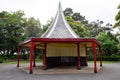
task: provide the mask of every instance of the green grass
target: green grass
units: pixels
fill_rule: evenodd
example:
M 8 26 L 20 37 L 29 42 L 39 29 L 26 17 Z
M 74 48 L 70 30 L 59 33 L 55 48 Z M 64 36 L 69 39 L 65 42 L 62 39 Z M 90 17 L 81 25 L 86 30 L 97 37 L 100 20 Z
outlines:
M 4 60 L 3 63 L 0 64 L 17 64 L 17 60 Z M 117 63 L 117 61 L 103 61 L 103 64 L 110 64 Z M 20 64 L 24 64 L 29 63 L 29 60 L 20 60 Z M 40 59 L 36 59 L 36 62 L 42 62 L 42 60 Z M 93 63 L 95 61 L 88 61 L 88 63 Z M 100 61 L 97 61 L 97 63 L 100 63 Z
M 17 64 L 17 60 L 4 60 L 2 64 Z M 20 60 L 20 64 L 24 64 L 29 63 L 29 60 Z M 38 59 L 36 59 L 36 62 L 42 62 L 42 60 Z

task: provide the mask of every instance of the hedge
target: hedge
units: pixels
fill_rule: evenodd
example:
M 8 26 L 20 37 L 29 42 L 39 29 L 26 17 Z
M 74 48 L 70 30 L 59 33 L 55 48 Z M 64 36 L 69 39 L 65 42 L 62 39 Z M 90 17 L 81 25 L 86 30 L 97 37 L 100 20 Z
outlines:
M 120 56 L 102 56 L 102 60 L 105 61 L 120 61 Z M 93 59 L 93 56 L 89 56 L 88 59 L 90 61 L 94 60 Z M 98 62 L 100 59 L 100 57 L 98 56 L 96 58 Z

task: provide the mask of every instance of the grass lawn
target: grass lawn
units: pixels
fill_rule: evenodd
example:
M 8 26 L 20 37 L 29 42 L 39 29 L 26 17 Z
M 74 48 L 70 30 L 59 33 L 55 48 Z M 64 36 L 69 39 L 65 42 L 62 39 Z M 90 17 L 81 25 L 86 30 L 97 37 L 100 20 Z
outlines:
M 0 64 L 17 64 L 17 60 L 6 60 L 4 61 L 2 61 L 4 62 Z M 20 64 L 30 63 L 29 62 L 29 60 L 20 60 Z M 36 62 L 42 62 L 42 60 L 38 59 L 36 59 Z
M 0 64 L 17 64 L 17 60 L 6 60 L 2 63 Z M 117 63 L 117 61 L 103 61 L 103 64 L 110 64 Z M 20 64 L 30 63 L 29 62 L 29 60 L 20 60 Z M 42 60 L 38 59 L 36 59 L 36 62 L 42 62 Z M 93 63 L 95 61 L 88 61 L 88 63 Z M 100 63 L 100 61 L 97 61 L 97 63 Z

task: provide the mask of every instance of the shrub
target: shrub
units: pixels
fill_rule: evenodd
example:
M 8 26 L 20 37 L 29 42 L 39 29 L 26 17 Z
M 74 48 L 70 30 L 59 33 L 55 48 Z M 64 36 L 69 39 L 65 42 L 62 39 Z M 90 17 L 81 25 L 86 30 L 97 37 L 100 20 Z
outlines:
M 118 57 L 108 56 L 104 56 L 101 58 L 105 61 L 119 61 L 119 58 Z
M 29 59 L 29 55 L 28 57 L 29 54 L 22 54 L 21 56 L 20 54 L 20 59 L 24 59 L 25 60 Z
M 3 63 L 3 59 L 4 58 L 0 57 L 0 63 Z
M 120 56 L 102 56 L 102 60 L 105 61 L 119 61 L 120 60 Z M 93 56 L 89 56 L 88 59 L 90 61 L 94 60 Z M 100 59 L 100 57 L 98 56 L 96 58 L 98 62 Z

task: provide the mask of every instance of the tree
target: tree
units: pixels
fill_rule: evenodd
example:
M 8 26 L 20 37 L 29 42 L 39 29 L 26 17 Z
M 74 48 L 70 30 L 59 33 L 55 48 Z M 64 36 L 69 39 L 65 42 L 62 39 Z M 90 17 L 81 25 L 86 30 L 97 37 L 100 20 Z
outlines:
M 89 24 L 89 26 L 87 26 L 89 34 L 89 37 L 94 37 L 98 35 L 99 33 L 103 31 L 102 26 L 102 24 L 105 22 L 98 20 L 96 21 L 94 21 Z
M 73 20 L 78 21 L 83 20 L 81 16 L 80 17 L 80 13 L 75 13 L 72 15 L 72 19 L 75 19 Z
M 66 20 L 67 20 L 69 24 L 76 33 L 81 37 L 86 37 L 87 35 L 86 27 L 84 27 L 88 24 L 88 20 L 85 19 L 85 16 L 79 15 L 81 14 L 77 12 L 75 13 L 73 12 L 71 8 L 66 8 L 64 11 L 64 15 L 66 16 Z
M 86 37 L 87 35 L 86 29 L 85 29 L 84 25 L 80 22 L 73 20 L 72 17 L 68 16 L 66 16 L 66 19 L 69 24 L 72 28 L 79 36 L 80 37 Z
M 113 38 L 113 34 L 112 33 L 108 33 L 102 32 L 104 33 L 101 33 L 97 36 L 96 37 L 98 41 L 99 41 L 102 46 L 103 52 L 106 56 L 111 56 L 113 54 L 117 53 L 118 49 L 117 47 L 118 41 L 117 43 L 115 38 Z
M 95 37 L 99 34 L 103 32 L 111 32 L 112 30 L 112 24 L 108 23 L 104 26 L 103 23 L 105 22 L 98 20 L 96 21 L 90 22 L 86 27 L 89 35 L 87 36 L 91 37 Z
M 77 13 L 73 13 L 72 18 L 72 19 L 76 21 L 80 21 L 81 23 L 85 25 L 88 24 L 88 20 L 85 19 L 85 16 L 82 16 L 80 13 L 76 12 Z
M 63 11 L 65 16 L 72 16 L 73 12 L 71 8 L 67 8 Z
M 0 25 L 1 31 L 0 35 L 3 35 L 1 36 L 0 36 L 1 42 L 0 40 L 1 53 L 8 54 L 12 54 L 17 51 L 17 47 L 19 42 L 22 40 L 23 40 L 23 35 L 25 24 L 24 12 L 20 10 L 15 12 L 9 12 L 11 13 L 4 11 L 3 10 L 0 14 L 0 22 L 1 20 Z
M 36 21 L 36 19 L 32 17 L 27 19 L 27 23 L 25 29 L 25 35 L 26 39 L 29 39 L 31 37 L 40 37 L 41 35 L 41 25 L 39 20 L 37 19 Z
M 118 7 L 119 10 L 116 16 L 115 17 L 116 22 L 113 27 L 113 28 L 120 27 L 120 3 Z
M 116 22 L 113 26 L 113 28 L 118 28 L 120 32 L 120 5 L 119 3 L 118 7 L 118 11 L 119 10 L 115 17 Z M 120 51 L 120 33 L 119 31 L 118 33 L 117 31 L 116 36 L 119 40 L 119 42 L 118 47 Z

